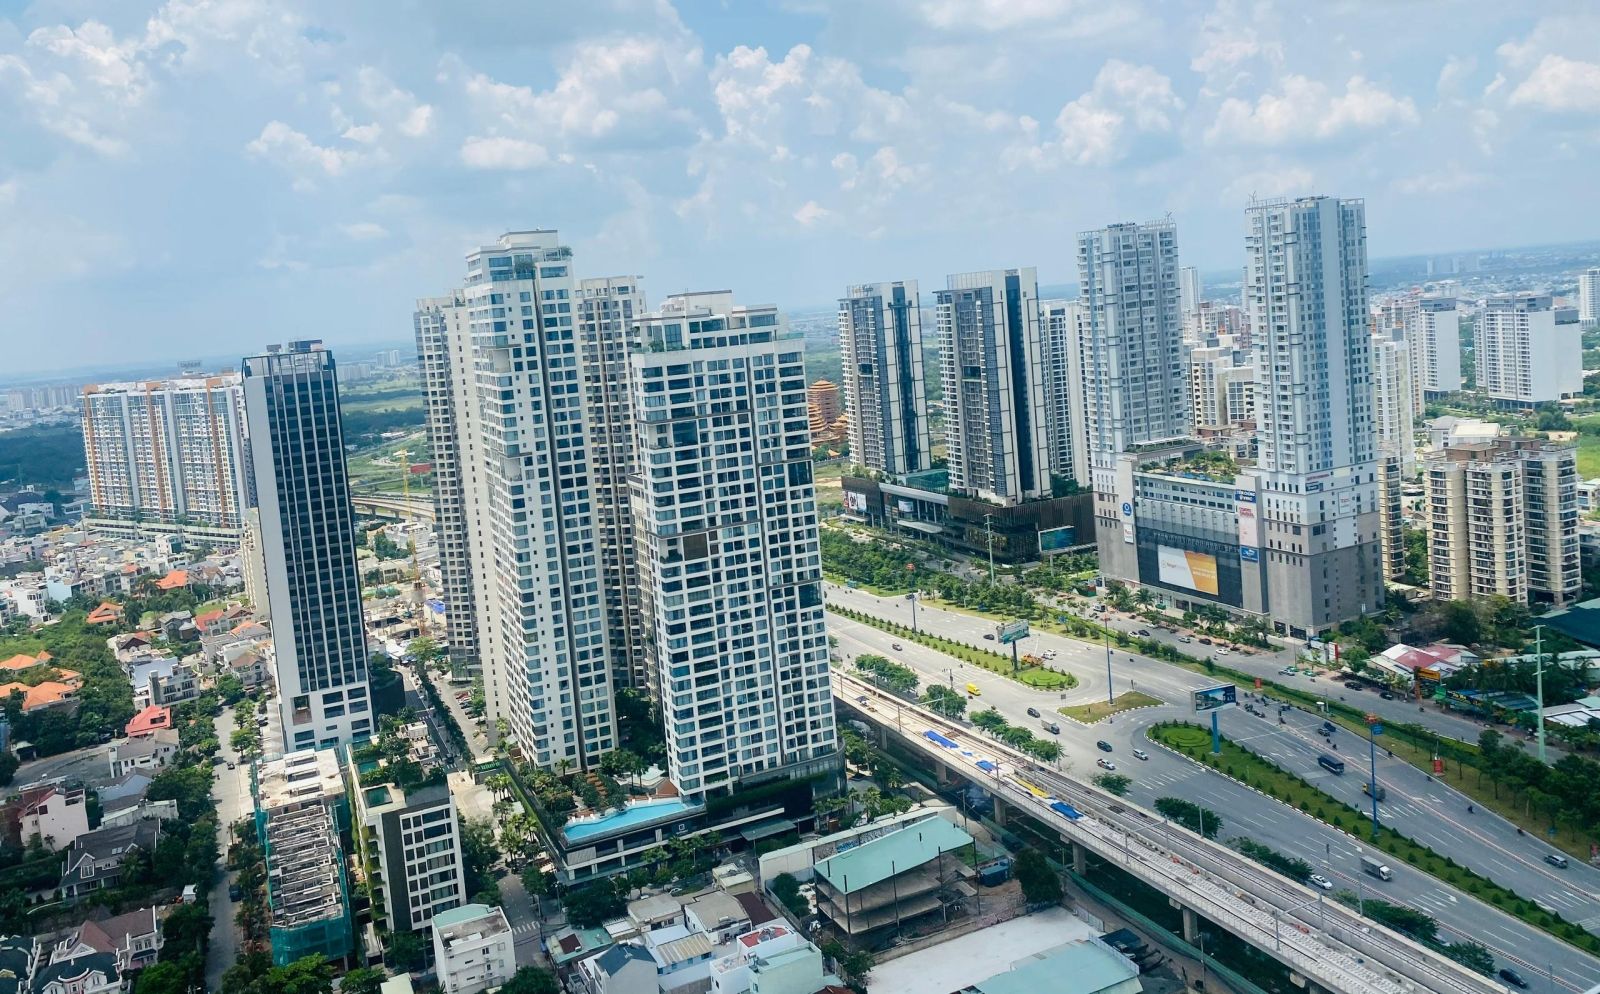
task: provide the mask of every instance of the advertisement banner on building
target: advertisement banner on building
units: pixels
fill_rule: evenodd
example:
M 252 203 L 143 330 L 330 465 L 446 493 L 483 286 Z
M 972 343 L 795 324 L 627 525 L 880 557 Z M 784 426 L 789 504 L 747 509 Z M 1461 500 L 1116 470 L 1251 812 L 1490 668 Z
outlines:
M 1259 523 L 1256 504 L 1252 502 L 1240 502 L 1236 504 L 1237 526 L 1238 539 L 1241 548 L 1259 546 Z
M 899 512 L 904 515 L 909 515 L 913 513 L 915 509 L 912 501 L 905 499 L 898 499 L 897 504 Z
M 1121 506 L 1123 538 L 1125 543 L 1132 544 L 1135 540 L 1133 517 L 1133 504 L 1128 501 L 1124 501 Z
M 844 505 L 847 512 L 857 514 L 866 514 L 867 500 L 866 494 L 847 490 L 844 493 Z
M 1158 546 L 1158 574 L 1161 582 L 1207 594 L 1215 597 L 1219 593 L 1218 570 L 1217 560 L 1213 555 L 1177 549 L 1169 546 Z
M 1076 545 L 1076 539 L 1075 526 L 1064 526 L 1051 529 L 1039 530 L 1038 535 L 1038 543 L 1040 552 L 1043 556 L 1063 552 Z
M 1240 559 L 1245 562 L 1255 563 L 1259 562 L 1259 549 L 1252 547 L 1240 546 Z

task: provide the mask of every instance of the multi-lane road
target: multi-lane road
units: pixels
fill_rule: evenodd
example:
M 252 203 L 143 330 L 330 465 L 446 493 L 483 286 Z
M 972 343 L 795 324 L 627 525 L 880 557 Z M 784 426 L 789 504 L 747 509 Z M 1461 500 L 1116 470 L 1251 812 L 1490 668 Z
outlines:
M 1312 863 L 1339 887 L 1409 905 L 1434 915 L 1447 939 L 1473 939 L 1489 947 L 1502 965 L 1511 964 L 1537 989 L 1550 990 L 1548 975 L 1554 972 L 1557 990 L 1582 991 L 1600 982 L 1600 961 L 1390 858 L 1395 880 L 1383 883 L 1360 873 L 1359 857 L 1370 851 L 1358 835 L 1335 830 L 1294 809 L 1150 743 L 1143 732 L 1154 721 L 1189 716 L 1189 693 L 1214 682 L 1187 670 L 1114 649 L 1113 688 L 1118 693 L 1134 687 L 1170 703 L 1085 726 L 1058 717 L 1064 768 L 1085 781 L 1100 771 L 1095 761 L 1107 757 L 1135 781 L 1129 798 L 1147 805 L 1164 795 L 1199 803 L 1224 816 L 1221 838 L 1246 836 Z M 1587 927 L 1600 927 L 1600 871 L 1576 862 L 1563 871 L 1542 862 L 1549 849 L 1486 811 L 1467 814 L 1467 799 L 1403 763 L 1380 755 L 1378 778 L 1389 792 L 1379 815 L 1426 845 Z M 832 614 L 828 624 L 847 659 L 865 652 L 882 653 L 917 671 L 924 683 L 977 684 L 982 694 L 971 707 L 994 706 L 1012 722 L 1048 736 L 1026 709 L 1048 713 L 1062 704 L 1106 699 L 1105 652 L 1102 647 L 1051 635 L 1034 635 L 1026 644 L 1031 651 L 1057 650 L 1053 665 L 1073 671 L 1081 684 L 1066 694 L 1041 692 L 905 639 L 897 652 L 893 636 Z M 1350 770 L 1336 779 L 1315 764 L 1325 746 L 1316 731 L 1321 719 L 1292 710 L 1279 726 L 1275 709 L 1268 707 L 1266 719 L 1235 710 L 1222 715 L 1225 734 L 1344 799 L 1360 805 L 1366 744 L 1343 730 L 1334 734 Z M 994 626 L 985 620 L 922 605 L 918 610 L 919 628 L 977 644 Z M 885 607 L 890 599 L 829 587 L 830 602 L 909 622 L 908 607 Z M 1102 738 L 1114 746 L 1109 758 L 1095 747 Z M 1149 753 L 1147 762 L 1132 757 L 1135 746 Z

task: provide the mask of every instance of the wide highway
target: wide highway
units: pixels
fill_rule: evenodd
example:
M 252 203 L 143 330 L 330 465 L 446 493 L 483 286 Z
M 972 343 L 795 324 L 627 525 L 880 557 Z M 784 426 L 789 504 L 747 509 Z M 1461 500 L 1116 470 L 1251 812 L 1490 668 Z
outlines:
M 1085 726 L 1057 716 L 1064 766 L 1083 781 L 1100 772 L 1096 761 L 1105 757 L 1135 781 L 1128 797 L 1146 806 L 1162 795 L 1187 799 L 1223 815 L 1222 840 L 1243 835 L 1311 863 L 1339 887 L 1425 910 L 1440 923 L 1442 938 L 1480 941 L 1530 982 L 1530 989 L 1583 991 L 1600 982 L 1600 961 L 1459 891 L 1385 856 L 1395 879 L 1384 883 L 1361 873 L 1359 858 L 1370 850 L 1356 834 L 1337 831 L 1296 810 L 1149 742 L 1143 730 L 1158 720 L 1190 718 L 1189 693 L 1217 682 L 1179 667 L 1114 649 L 1113 686 L 1117 693 L 1136 688 L 1170 703 Z M 1575 861 L 1564 871 L 1546 865 L 1542 856 L 1553 851 L 1486 812 L 1466 813 L 1466 799 L 1403 763 L 1380 755 L 1379 780 L 1390 793 L 1379 814 L 1420 841 L 1570 919 L 1593 927 L 1600 912 L 1600 873 Z M 1060 704 L 1106 699 L 1105 650 L 1100 646 L 1052 635 L 1032 635 L 1024 644 L 1026 651 L 1056 650 L 1052 665 L 1075 673 L 1081 685 L 1066 694 L 1038 691 L 934 650 L 831 613 L 828 627 L 846 661 L 864 652 L 879 653 L 916 670 L 924 683 L 977 684 L 982 696 L 968 703 L 970 711 L 993 705 L 1012 723 L 1049 736 L 1026 711 L 1033 707 L 1048 716 Z M 1315 765 L 1323 740 L 1315 733 L 1321 719 L 1290 711 L 1281 727 L 1271 706 L 1264 720 L 1237 709 L 1222 715 L 1224 733 L 1352 803 L 1360 799 L 1366 742 L 1342 730 L 1334 734 L 1349 768 L 1344 778 L 1331 778 Z M 994 623 L 964 614 L 918 605 L 918 622 L 921 629 L 989 648 L 1001 648 L 981 638 Z M 885 607 L 892 600 L 829 585 L 829 601 L 908 623 L 909 605 Z M 1113 745 L 1109 756 L 1096 748 L 1098 739 Z M 1135 746 L 1151 756 L 1144 762 L 1132 757 Z

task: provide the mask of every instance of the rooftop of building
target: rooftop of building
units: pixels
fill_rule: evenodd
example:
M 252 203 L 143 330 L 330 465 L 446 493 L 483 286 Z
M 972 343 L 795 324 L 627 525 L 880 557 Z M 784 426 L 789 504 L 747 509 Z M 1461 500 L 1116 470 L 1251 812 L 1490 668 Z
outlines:
M 404 805 L 410 800 L 439 796 L 447 800 L 446 769 L 425 722 L 419 721 L 404 723 L 385 715 L 381 720 L 380 732 L 363 745 L 350 747 L 350 756 L 362 789 L 359 794 L 364 808 L 370 809 Z
M 304 749 L 284 755 L 280 758 L 258 763 L 255 768 L 256 790 L 256 803 L 259 809 L 270 812 L 335 798 L 343 793 L 344 786 L 336 754 L 327 750 Z
M 1232 456 L 1222 452 L 1201 450 L 1147 461 L 1141 465 L 1141 472 L 1155 472 L 1183 479 L 1191 479 L 1230 485 L 1235 482 L 1240 471 L 1240 465 Z
M 1135 991 L 1143 989 L 1137 982 L 1138 968 L 1123 955 L 1093 938 L 1072 942 L 1014 963 L 1012 969 L 984 980 L 966 989 L 965 994 L 1036 994 L 1058 985 L 1061 977 L 1072 977 L 1072 990 L 1083 994 L 1097 994 L 1104 991 Z
M 332 819 L 326 806 L 317 804 L 272 814 L 267 820 L 265 837 L 268 872 L 269 921 L 273 928 L 287 929 L 336 918 L 346 913 L 342 854 Z
M 906 825 L 819 861 L 815 866 L 816 874 L 841 893 L 851 894 L 921 866 L 945 853 L 953 852 L 973 843 L 973 837 L 942 818 L 932 817 Z
M 504 912 L 501 908 L 475 903 L 465 905 L 442 912 L 434 916 L 432 923 L 436 936 L 448 948 L 464 941 L 476 941 L 486 937 L 505 934 L 511 930 Z

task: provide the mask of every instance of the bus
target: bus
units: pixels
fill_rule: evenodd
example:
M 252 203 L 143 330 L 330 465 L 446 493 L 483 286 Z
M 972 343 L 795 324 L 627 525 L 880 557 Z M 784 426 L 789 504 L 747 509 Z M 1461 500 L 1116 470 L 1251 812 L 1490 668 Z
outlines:
M 1317 761 L 1319 765 L 1333 774 L 1342 776 L 1345 772 L 1345 764 L 1342 760 L 1327 754 L 1321 754 Z
M 981 690 L 975 683 L 969 682 L 966 685 L 966 691 L 971 697 L 981 696 Z

